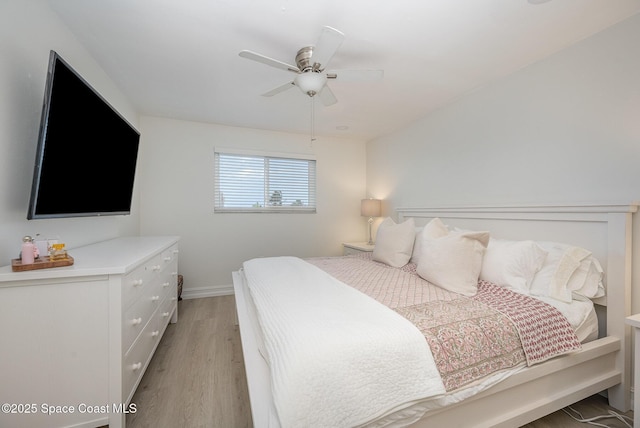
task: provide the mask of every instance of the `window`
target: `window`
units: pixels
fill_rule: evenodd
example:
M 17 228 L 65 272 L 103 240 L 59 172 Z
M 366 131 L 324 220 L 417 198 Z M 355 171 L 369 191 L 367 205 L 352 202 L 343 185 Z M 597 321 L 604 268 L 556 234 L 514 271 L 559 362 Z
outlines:
M 315 160 L 307 158 L 294 158 L 283 155 L 267 155 L 224 150 L 215 152 L 215 169 L 214 212 L 290 212 L 316 213 L 315 183 L 316 179 Z

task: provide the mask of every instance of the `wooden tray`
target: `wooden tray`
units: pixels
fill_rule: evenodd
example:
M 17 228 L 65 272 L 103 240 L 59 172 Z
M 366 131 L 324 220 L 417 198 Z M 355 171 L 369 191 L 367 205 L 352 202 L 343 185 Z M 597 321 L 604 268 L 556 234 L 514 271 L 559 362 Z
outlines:
M 12 271 L 16 272 L 23 271 L 51 268 L 58 267 L 69 266 L 74 264 L 74 260 L 71 256 L 67 255 L 66 259 L 51 261 L 49 256 L 43 256 L 35 260 L 33 264 L 22 264 L 20 259 L 12 259 L 11 261 Z

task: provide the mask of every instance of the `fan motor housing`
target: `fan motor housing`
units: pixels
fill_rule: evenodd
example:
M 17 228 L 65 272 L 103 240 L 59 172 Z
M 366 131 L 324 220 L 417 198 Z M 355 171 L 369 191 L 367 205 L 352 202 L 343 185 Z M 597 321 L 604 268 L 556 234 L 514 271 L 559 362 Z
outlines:
M 313 46 L 308 46 L 300 49 L 297 53 L 295 58 L 296 64 L 301 72 L 304 72 L 310 70 L 315 71 L 319 71 L 320 64 L 312 63 L 311 60 L 313 53 Z

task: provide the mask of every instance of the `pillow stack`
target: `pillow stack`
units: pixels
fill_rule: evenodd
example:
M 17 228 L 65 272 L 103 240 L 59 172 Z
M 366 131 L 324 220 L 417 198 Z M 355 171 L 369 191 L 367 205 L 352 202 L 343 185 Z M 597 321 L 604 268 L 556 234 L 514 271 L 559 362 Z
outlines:
M 603 271 L 599 262 L 584 248 L 553 242 L 517 241 L 491 238 L 488 231 L 451 230 L 438 217 L 431 220 L 425 227 L 416 229 L 412 218 L 398 225 L 388 217 L 380 224 L 372 259 L 394 267 L 401 267 L 411 262 L 416 264 L 416 272 L 424 279 L 439 287 L 467 296 L 476 295 L 478 280 L 484 280 L 521 293 L 548 297 L 568 303 L 575 299 L 604 297 Z
M 593 256 L 591 252 L 583 248 L 555 242 L 538 242 L 548 253 L 543 265 L 531 284 L 530 295 L 548 296 L 564 302 L 569 303 L 574 299 L 603 297 L 605 293 L 603 281 L 604 273 L 599 261 Z

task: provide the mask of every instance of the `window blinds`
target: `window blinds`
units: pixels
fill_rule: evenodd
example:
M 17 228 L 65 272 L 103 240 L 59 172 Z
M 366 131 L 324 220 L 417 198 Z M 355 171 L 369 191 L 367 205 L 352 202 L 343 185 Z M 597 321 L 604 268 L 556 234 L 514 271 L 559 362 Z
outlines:
M 215 151 L 215 193 L 214 211 L 219 212 L 297 212 L 314 213 L 316 209 L 315 189 L 316 185 L 316 160 L 271 156 L 220 152 Z

